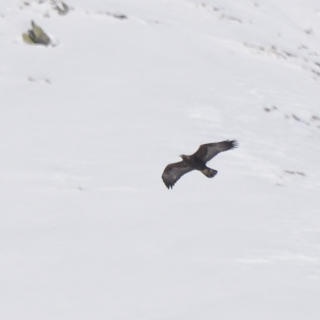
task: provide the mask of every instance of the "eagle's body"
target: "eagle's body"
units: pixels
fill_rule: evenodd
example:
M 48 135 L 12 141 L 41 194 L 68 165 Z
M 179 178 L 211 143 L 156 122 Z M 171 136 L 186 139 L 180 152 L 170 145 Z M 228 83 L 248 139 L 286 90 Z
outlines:
M 205 164 L 219 153 L 225 151 L 238 147 L 238 143 L 235 139 L 231 141 L 227 140 L 220 142 L 216 143 L 212 143 L 201 145 L 197 151 L 193 154 L 189 156 L 185 155 L 181 155 L 182 161 L 175 163 L 169 164 L 165 169 L 162 175 L 163 180 L 168 189 L 172 188 L 175 183 L 179 180 L 181 176 L 193 170 L 197 170 L 201 172 L 209 178 L 214 177 L 218 171 L 207 167 Z
M 213 177 L 217 172 L 218 171 L 208 168 L 203 160 L 199 157 L 195 156 L 191 156 L 181 155 L 181 159 L 182 158 L 184 163 L 186 164 L 190 167 L 201 172 L 207 176 L 208 177 Z

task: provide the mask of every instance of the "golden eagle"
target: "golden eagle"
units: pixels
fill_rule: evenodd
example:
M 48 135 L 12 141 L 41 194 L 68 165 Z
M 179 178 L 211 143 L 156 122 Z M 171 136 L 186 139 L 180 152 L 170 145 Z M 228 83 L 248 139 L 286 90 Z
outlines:
M 185 155 L 180 155 L 182 161 L 174 163 L 167 165 L 162 175 L 163 180 L 168 189 L 172 188 L 177 181 L 185 174 L 193 170 L 197 170 L 201 172 L 209 178 L 213 178 L 217 173 L 218 171 L 207 167 L 206 163 L 214 157 L 221 152 L 229 150 L 238 147 L 238 142 L 235 140 L 228 140 L 220 142 L 204 144 L 200 146 L 198 150 L 193 154 L 189 156 Z

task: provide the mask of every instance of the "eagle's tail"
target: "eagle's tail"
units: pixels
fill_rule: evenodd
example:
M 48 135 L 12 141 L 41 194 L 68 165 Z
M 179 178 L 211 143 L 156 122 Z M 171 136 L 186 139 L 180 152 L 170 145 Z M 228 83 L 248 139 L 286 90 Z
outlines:
M 219 172 L 215 170 L 210 168 L 206 168 L 200 172 L 204 173 L 203 174 L 209 178 L 212 178 Z

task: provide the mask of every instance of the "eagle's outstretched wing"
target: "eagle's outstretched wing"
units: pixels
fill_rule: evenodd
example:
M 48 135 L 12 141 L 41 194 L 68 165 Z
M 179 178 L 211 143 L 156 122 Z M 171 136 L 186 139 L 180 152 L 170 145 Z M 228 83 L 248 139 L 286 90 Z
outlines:
M 194 156 L 201 159 L 205 163 L 212 159 L 214 157 L 219 153 L 225 151 L 236 148 L 238 146 L 238 142 L 235 140 L 228 140 L 220 142 L 205 144 L 201 145 L 199 148 L 192 156 Z
M 175 183 L 185 174 L 193 170 L 195 170 L 189 166 L 182 161 L 178 162 L 167 165 L 162 175 L 162 178 L 164 182 L 168 189 L 172 188 Z

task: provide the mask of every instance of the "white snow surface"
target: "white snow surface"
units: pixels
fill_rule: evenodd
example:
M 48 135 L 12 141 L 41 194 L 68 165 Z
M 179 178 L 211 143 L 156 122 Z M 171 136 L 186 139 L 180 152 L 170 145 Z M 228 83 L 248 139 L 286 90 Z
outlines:
M 66 16 L 59 16 L 49 1 L 1 0 L 0 13 L 0 160 L 0 319 L 7 320 L 212 320 L 320 320 L 320 2 L 316 0 L 99 0 L 65 0 L 72 8 Z M 161 179 L 162 169 L 169 163 L 179 161 L 178 154 L 192 154 L 201 144 L 237 138 L 240 148 L 220 154 L 207 165 L 219 171 L 215 179 L 208 179 L 199 172 L 191 172 L 180 179 L 172 190 L 167 190 Z M 20 35 L 29 29 L 32 19 L 53 39 L 53 46 L 26 45 Z

